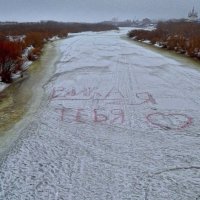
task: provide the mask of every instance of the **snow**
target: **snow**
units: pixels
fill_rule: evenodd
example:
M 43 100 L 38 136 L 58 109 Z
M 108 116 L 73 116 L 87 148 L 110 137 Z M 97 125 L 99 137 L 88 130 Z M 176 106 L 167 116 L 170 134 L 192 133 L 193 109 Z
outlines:
M 1 81 L 0 79 L 0 81 L 0 92 L 1 92 L 9 86 L 10 85 L 2 82 Z M 1 76 L 0 78 L 1 79 Z
M 26 35 L 13 36 L 9 35 L 8 37 L 7 35 L 8 40 L 12 42 L 20 42 L 24 41 L 24 40 L 26 37 Z
M 51 41 L 55 41 L 60 39 L 61 38 L 57 36 L 53 36 L 53 37 L 47 40 Z
M 168 58 L 137 45 L 131 41 L 121 39 L 122 32 L 112 31 L 97 33 L 83 33 L 75 34 L 67 39 L 55 42 L 60 53 L 59 60 L 50 66 L 55 68 L 55 72 L 44 86 L 44 94 L 37 112 L 32 114 L 31 118 L 27 120 L 23 130 L 19 129 L 21 136 L 1 165 L 0 178 L 0 199 L 22 199 L 53 200 L 58 199 L 81 200 L 85 199 L 90 200 L 129 200 L 185 200 L 198 199 L 200 195 L 200 142 L 199 138 L 200 108 L 200 74 L 199 70 L 186 64 Z
M 158 43 L 160 42 L 156 42 L 154 45 L 156 47 L 161 48 L 164 47 L 160 44 Z
M 24 49 L 24 51 L 22 55 L 22 57 L 24 60 L 28 60 L 28 56 L 30 52 L 35 48 L 31 45 L 31 46 L 28 47 Z
M 142 42 L 146 44 L 151 44 L 151 41 L 149 40 L 143 40 Z
M 24 71 L 28 69 L 33 62 L 31 61 L 25 61 L 22 65 L 22 71 Z
M 15 80 L 21 77 L 21 71 L 17 71 L 19 72 L 13 73 L 11 75 L 12 79 Z

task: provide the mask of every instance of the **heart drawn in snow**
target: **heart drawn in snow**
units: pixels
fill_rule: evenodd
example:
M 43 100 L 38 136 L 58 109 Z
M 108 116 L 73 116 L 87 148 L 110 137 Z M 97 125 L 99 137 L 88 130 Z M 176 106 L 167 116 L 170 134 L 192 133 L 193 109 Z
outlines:
M 155 126 L 168 130 L 180 130 L 189 127 L 192 123 L 192 118 L 184 114 L 172 113 L 164 113 L 156 112 L 158 113 L 154 113 L 150 114 L 146 117 L 148 121 L 149 122 Z

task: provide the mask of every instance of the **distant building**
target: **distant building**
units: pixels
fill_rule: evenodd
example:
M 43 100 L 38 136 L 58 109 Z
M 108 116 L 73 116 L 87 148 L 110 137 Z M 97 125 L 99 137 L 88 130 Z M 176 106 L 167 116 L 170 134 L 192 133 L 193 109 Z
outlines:
M 132 20 L 128 19 L 123 21 L 120 21 L 116 18 L 114 18 L 110 21 L 105 21 L 101 23 L 116 25 L 114 26 L 121 27 L 136 27 L 140 28 L 151 27 L 155 27 L 155 26 L 157 23 L 157 21 L 153 21 L 147 18 L 145 18 L 142 20 Z
M 191 10 L 188 14 L 188 17 L 189 21 L 197 21 L 198 19 L 198 14 L 195 10 L 193 6 L 192 12 Z

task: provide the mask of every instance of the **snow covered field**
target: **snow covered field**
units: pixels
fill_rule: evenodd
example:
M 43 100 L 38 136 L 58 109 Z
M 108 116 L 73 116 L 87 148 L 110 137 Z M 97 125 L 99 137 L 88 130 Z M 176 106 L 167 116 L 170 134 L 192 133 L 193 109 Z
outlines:
M 56 43 L 61 55 L 55 66 L 55 72 L 44 86 L 44 95 L 39 108 L 21 132 L 22 138 L 16 144 L 2 164 L 0 171 L 0 199 L 5 200 L 101 200 L 200 200 L 200 90 L 200 72 L 196 69 L 165 57 L 125 40 L 120 38 L 121 32 L 112 31 L 108 32 L 75 34 L 67 39 Z

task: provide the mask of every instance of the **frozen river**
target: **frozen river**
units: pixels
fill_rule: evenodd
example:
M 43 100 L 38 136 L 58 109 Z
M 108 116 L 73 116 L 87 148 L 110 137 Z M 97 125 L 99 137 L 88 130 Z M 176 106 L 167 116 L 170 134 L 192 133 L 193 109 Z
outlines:
M 26 121 L 24 128 L 20 132 L 21 138 L 14 146 L 2 164 L 0 171 L 0 199 L 5 200 L 137 200 L 200 200 L 200 71 L 183 63 L 176 61 L 144 48 L 120 37 L 122 32 L 112 31 L 108 32 L 75 34 L 69 38 L 56 43 L 61 56 L 53 66 L 55 70 L 48 81 L 43 85 L 44 93 L 36 112 L 31 115 L 31 120 Z

